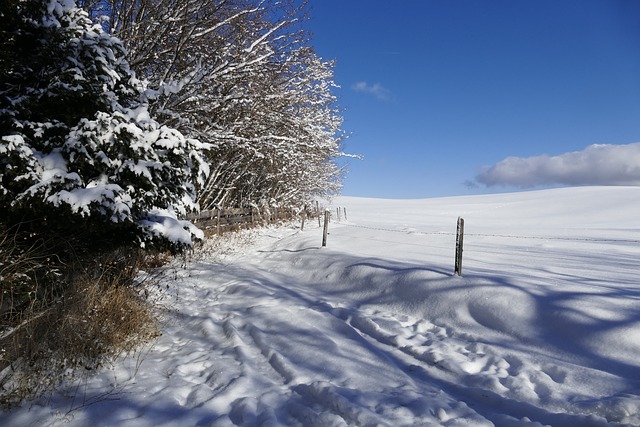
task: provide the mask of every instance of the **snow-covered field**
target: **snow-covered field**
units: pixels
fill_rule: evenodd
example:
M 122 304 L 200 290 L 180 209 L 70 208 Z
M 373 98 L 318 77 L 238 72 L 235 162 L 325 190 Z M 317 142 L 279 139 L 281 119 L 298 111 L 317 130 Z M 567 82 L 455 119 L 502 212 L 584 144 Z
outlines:
M 494 195 L 417 200 L 386 200 L 338 198 L 333 205 L 346 207 L 348 219 L 331 223 L 327 247 L 321 248 L 321 230 L 315 220 L 307 223 L 303 232 L 292 226 L 253 232 L 252 243 L 226 255 L 203 256 L 167 277 L 163 335 L 149 348 L 70 386 L 67 390 L 0 415 L 2 426 L 249 426 L 260 425 L 339 426 L 346 425 L 421 426 L 593 426 L 640 425 L 640 188 L 592 187 Z M 466 227 L 462 278 L 453 275 L 456 217 L 463 216 Z

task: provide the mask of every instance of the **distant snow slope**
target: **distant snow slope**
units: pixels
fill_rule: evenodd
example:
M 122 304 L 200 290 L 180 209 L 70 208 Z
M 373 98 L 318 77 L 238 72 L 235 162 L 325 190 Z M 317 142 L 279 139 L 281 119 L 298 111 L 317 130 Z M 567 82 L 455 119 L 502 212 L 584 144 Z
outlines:
M 253 232 L 255 242 L 225 256 L 204 258 L 175 275 L 173 296 L 167 300 L 166 329 L 154 346 L 52 396 L 0 416 L 0 425 L 232 426 L 277 425 L 322 426 L 360 425 L 413 426 L 612 426 L 623 425 L 640 426 L 640 188 L 594 187 L 495 195 L 416 200 L 337 199 L 330 209 L 334 214 L 326 249 L 320 247 L 322 233 L 316 221 L 308 221 L 302 233 L 292 226 Z M 452 275 L 457 216 L 465 218 L 466 229 L 462 278 Z M 347 219 L 335 223 L 335 208 L 346 207 Z

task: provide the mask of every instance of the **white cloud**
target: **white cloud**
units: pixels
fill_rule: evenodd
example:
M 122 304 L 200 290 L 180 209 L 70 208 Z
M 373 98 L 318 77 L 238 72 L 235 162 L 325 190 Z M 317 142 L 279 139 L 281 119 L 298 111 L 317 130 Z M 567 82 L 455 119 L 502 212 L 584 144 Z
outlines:
M 487 186 L 503 185 L 520 187 L 524 188 L 545 185 L 568 185 L 572 186 L 589 185 L 640 185 L 640 142 L 626 145 L 592 145 L 581 151 L 571 152 L 555 156 L 544 155 L 526 158 L 509 157 L 492 166 L 486 168 L 476 177 L 476 181 Z
M 385 88 L 379 83 L 370 84 L 364 81 L 360 81 L 352 85 L 352 89 L 356 91 L 368 94 L 373 95 L 379 99 L 383 100 L 387 100 L 390 98 L 391 92 Z

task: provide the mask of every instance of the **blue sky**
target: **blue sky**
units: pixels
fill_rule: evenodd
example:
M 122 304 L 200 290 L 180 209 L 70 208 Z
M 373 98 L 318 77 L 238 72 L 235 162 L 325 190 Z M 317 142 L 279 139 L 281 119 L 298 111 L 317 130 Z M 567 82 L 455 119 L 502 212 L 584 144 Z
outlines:
M 416 198 L 496 192 L 567 185 L 640 185 L 640 143 L 640 109 L 640 0 L 408 0 L 395 2 L 384 0 L 311 0 L 311 20 L 307 26 L 313 33 L 313 43 L 320 57 L 336 60 L 335 81 L 342 87 L 336 91 L 345 117 L 344 129 L 350 133 L 346 150 L 363 155 L 363 160 L 349 162 L 343 194 L 371 197 Z

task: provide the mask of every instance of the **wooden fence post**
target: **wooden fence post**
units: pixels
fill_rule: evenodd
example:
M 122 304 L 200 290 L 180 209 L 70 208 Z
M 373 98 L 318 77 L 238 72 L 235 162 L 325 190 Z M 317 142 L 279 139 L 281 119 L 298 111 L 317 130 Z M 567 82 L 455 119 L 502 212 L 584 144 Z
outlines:
M 337 214 L 337 222 L 340 222 L 341 220 L 340 206 L 336 208 Z
M 217 211 L 217 234 L 220 235 L 221 235 L 221 208 L 218 208 Z
M 463 249 L 464 227 L 464 219 L 459 216 L 457 223 L 456 243 L 455 266 L 455 274 L 462 277 L 462 259 Z
M 343 208 L 344 212 L 344 217 L 345 221 L 348 221 L 347 216 L 347 212 L 346 207 Z
M 304 227 L 306 215 L 307 206 L 305 205 L 304 205 L 302 213 L 301 227 L 301 231 L 304 231 Z
M 326 247 L 328 231 L 330 212 L 329 210 L 326 210 L 324 216 L 324 225 L 323 234 L 322 247 Z

